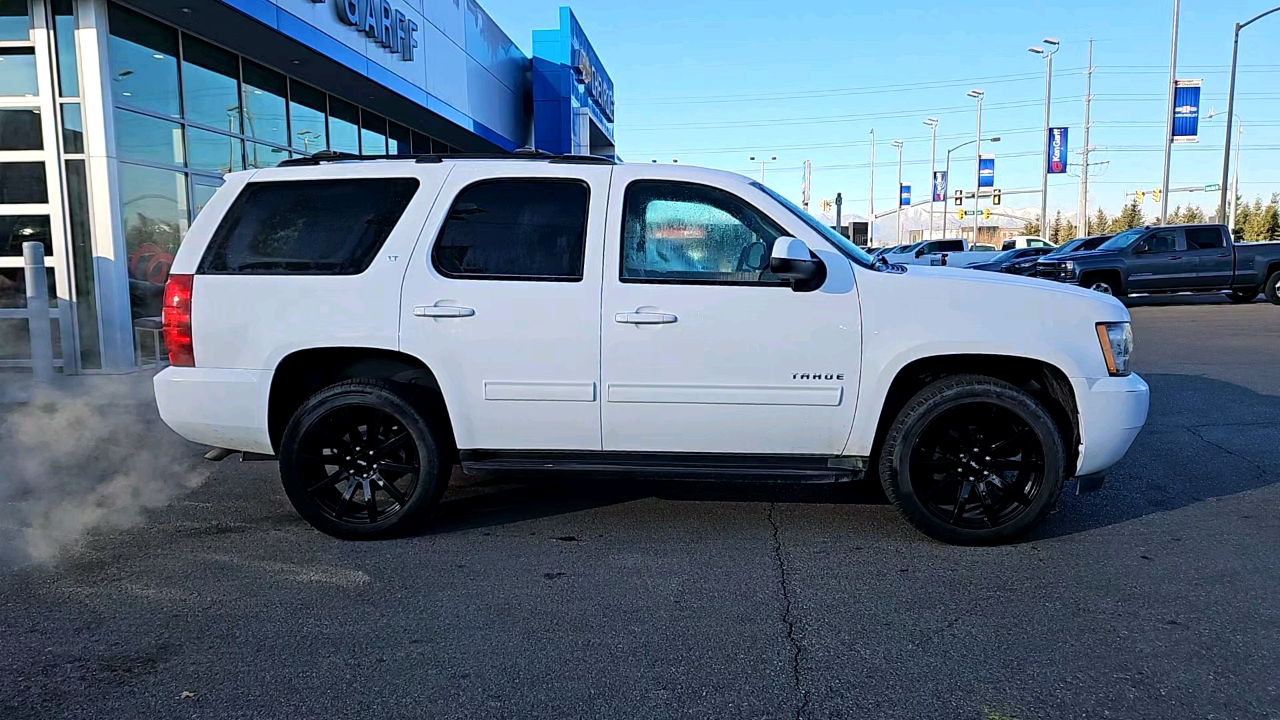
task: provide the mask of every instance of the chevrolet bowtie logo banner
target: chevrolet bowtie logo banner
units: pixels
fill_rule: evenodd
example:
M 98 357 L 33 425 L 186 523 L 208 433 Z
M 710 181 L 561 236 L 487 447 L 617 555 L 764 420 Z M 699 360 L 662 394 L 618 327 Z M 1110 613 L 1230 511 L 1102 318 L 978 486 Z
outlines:
M 1172 137 L 1172 142 L 1198 142 L 1198 131 L 1199 109 L 1201 89 L 1201 79 L 1180 79 L 1175 81 L 1173 110 Z
M 978 178 L 978 187 L 994 187 L 995 163 L 995 156 L 983 154 L 979 159 Z

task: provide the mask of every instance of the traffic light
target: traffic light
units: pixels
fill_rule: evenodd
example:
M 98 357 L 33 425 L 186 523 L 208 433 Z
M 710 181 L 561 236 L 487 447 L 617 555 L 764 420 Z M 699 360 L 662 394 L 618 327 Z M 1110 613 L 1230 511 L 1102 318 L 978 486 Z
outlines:
M 991 211 L 990 208 L 982 208 L 982 216 L 984 220 L 990 219 L 991 215 Z
M 1153 189 L 1152 192 L 1152 198 L 1154 202 L 1160 202 L 1160 197 L 1161 189 Z
M 823 212 L 829 211 L 832 203 L 832 201 L 827 199 L 822 199 L 820 205 L 821 203 L 821 208 Z
M 965 216 L 965 211 L 962 209 L 956 209 L 956 215 L 957 219 L 963 221 Z
M 1137 202 L 1141 203 L 1144 199 L 1145 192 L 1142 190 L 1138 190 L 1135 194 Z
M 957 206 L 963 206 L 963 191 L 957 189 L 954 194 L 954 204 Z
M 998 189 L 993 191 L 992 200 L 993 205 L 1001 205 L 1001 194 Z

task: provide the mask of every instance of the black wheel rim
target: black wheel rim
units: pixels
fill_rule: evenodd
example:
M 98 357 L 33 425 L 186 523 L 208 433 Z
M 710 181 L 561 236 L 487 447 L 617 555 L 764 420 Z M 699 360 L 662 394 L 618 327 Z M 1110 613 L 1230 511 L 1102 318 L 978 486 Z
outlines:
M 1004 406 L 984 401 L 973 401 L 945 410 L 929 421 L 912 447 L 908 471 L 912 490 L 928 513 L 954 527 L 967 530 L 985 530 L 1005 526 L 1027 511 L 1039 493 L 1045 479 L 1045 456 L 1041 442 L 1031 425 L 1019 414 Z
M 344 406 L 327 411 L 311 423 L 304 432 L 299 449 L 299 467 L 304 491 L 331 520 L 351 524 L 371 524 L 385 521 L 401 511 L 417 485 L 421 466 L 416 444 L 404 424 L 392 414 L 367 406 Z

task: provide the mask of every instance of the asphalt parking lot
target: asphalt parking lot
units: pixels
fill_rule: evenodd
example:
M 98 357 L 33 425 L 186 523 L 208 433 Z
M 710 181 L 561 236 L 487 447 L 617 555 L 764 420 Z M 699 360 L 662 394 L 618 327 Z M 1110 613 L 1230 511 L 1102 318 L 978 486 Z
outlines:
M 289 508 L 272 463 L 220 463 L 199 487 L 179 494 L 130 527 L 98 530 L 78 549 L 45 563 L 15 563 L 0 570 L 0 718 L 669 718 L 1280 718 L 1280 306 L 1179 299 L 1133 301 L 1138 370 L 1153 388 L 1149 423 L 1100 493 L 1069 495 L 1033 539 L 1011 546 L 981 549 L 942 546 L 912 531 L 875 491 L 853 486 L 462 477 L 446 497 L 436 525 L 415 538 L 379 543 L 338 542 L 311 530 Z M 138 432 L 162 432 L 142 416 Z

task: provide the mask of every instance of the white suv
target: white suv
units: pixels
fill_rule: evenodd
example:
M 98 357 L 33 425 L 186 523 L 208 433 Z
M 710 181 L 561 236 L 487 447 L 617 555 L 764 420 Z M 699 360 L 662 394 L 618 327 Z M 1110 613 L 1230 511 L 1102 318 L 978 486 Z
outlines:
M 279 168 L 232 173 L 195 222 L 176 256 L 165 293 L 164 334 L 171 365 L 154 379 L 162 419 L 190 440 L 229 450 L 278 456 L 284 487 L 299 513 L 321 531 L 352 539 L 402 533 L 425 517 L 440 497 L 453 468 L 665 471 L 675 475 L 877 476 L 894 503 L 919 530 L 946 542 L 987 545 L 1030 531 L 1052 509 L 1069 477 L 1090 490 L 1126 451 L 1146 420 L 1148 386 L 1128 369 L 1132 343 L 1128 312 L 1117 300 L 1084 289 L 1015 276 L 900 266 L 876 260 L 763 185 L 735 174 L 693 167 L 615 164 L 598 158 L 556 157 L 363 159 L 333 156 L 289 161 Z

